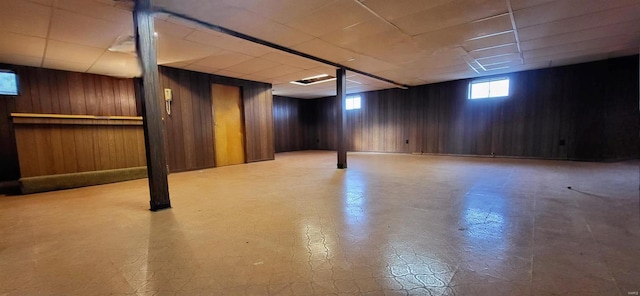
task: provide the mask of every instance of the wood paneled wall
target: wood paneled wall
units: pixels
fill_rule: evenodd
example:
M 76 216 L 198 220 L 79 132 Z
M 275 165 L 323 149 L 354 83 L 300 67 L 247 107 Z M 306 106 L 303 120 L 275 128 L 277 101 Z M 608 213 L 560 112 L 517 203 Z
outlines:
M 273 96 L 273 112 L 275 131 L 275 146 L 276 152 L 282 152 L 304 150 L 308 149 L 311 142 L 316 140 L 312 132 L 314 129 L 314 117 L 310 114 L 311 110 L 307 101 L 293 98 L 278 96 Z
M 250 162 L 274 159 L 274 142 L 271 85 L 262 83 L 166 67 L 159 67 L 159 71 L 162 88 L 171 88 L 173 93 L 172 112 L 171 116 L 165 115 L 166 120 L 168 156 L 169 167 L 172 172 L 200 169 L 215 166 L 213 136 L 214 138 L 212 115 L 211 84 L 214 83 L 241 87 L 244 108 L 245 128 L 246 161 Z
M 0 132 L 2 172 L 0 181 L 17 180 L 20 176 L 25 177 L 139 166 L 145 165 L 144 148 L 141 126 L 131 125 L 108 126 L 101 124 L 64 125 L 43 123 L 37 124 L 18 125 L 11 122 L 10 112 L 81 115 L 122 116 L 138 116 L 132 80 L 97 75 L 11 65 L 1 65 L 5 68 L 13 70 L 18 74 L 20 86 L 19 96 L 5 96 L 0 98 Z
M 510 74 L 511 84 L 511 97 L 482 100 L 467 100 L 468 79 L 413 87 L 408 90 L 394 89 L 362 93 L 362 109 L 348 111 L 349 151 L 366 151 L 479 155 L 490 155 L 522 157 L 593 160 L 634 158 L 638 156 L 640 126 L 638 112 L 638 55 L 590 63 L 514 73 Z M 300 100 L 299 110 L 310 108 L 315 109 L 307 114 L 316 122 L 310 133 L 314 138 L 306 144 L 309 149 L 335 149 L 335 118 L 333 97 L 313 100 Z M 296 146 L 289 143 L 279 143 L 283 146 Z
M 166 110 L 164 112 L 169 169 L 173 172 L 206 168 L 215 166 L 214 159 L 214 153 L 211 92 L 209 79 L 207 75 L 194 72 L 165 67 L 159 67 L 159 74 L 162 87 L 172 89 L 173 99 L 171 106 L 171 115 L 167 115 Z M 164 107 L 164 93 L 160 97 Z
M 28 177 L 103 170 L 144 166 L 146 165 L 144 141 L 142 128 L 138 125 L 68 125 L 54 124 L 48 125 L 16 124 L 15 129 L 21 172 L 21 177 Z

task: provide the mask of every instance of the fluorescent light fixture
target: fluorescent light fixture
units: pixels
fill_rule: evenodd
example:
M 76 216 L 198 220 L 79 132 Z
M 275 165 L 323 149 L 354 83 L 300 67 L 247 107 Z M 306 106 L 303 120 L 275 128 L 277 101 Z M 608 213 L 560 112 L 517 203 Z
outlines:
M 305 78 L 295 81 L 291 81 L 290 83 L 298 85 L 306 86 L 325 82 L 336 80 L 336 78 L 327 74 L 322 74 L 318 75 Z

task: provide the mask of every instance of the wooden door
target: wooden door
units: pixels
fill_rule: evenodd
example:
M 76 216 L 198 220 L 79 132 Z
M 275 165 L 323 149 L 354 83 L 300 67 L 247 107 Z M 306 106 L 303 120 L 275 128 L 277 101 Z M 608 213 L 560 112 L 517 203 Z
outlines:
M 214 132 L 215 154 L 215 158 L 216 166 L 222 166 L 245 163 L 244 134 L 244 127 L 243 108 L 240 87 L 214 84 L 212 86 L 212 99 Z

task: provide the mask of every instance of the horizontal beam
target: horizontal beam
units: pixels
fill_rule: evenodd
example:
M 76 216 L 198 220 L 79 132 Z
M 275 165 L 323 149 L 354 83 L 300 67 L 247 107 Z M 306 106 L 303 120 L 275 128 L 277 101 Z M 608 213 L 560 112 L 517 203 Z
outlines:
M 372 74 L 346 66 L 308 54 L 286 47 L 264 40 L 238 32 L 227 28 L 209 23 L 186 15 L 167 10 L 160 8 L 162 9 L 155 9 L 155 13 L 164 13 L 195 23 L 199 25 L 218 32 L 272 48 L 312 60 L 338 68 L 342 68 L 362 75 L 392 84 L 400 88 L 407 89 L 409 86 Z

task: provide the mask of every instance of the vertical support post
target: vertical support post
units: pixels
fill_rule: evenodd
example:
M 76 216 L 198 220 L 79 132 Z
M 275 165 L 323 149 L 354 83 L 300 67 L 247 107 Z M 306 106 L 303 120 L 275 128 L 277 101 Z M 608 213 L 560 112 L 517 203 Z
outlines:
M 337 87 L 336 104 L 337 126 L 337 165 L 338 169 L 343 169 L 347 168 L 347 146 L 346 112 L 345 108 L 346 100 L 346 71 L 343 67 L 336 70 L 336 83 Z
M 156 45 L 153 13 L 153 0 L 135 0 L 135 6 L 133 14 L 136 44 L 138 59 L 142 68 L 142 86 L 137 94 L 141 96 L 143 122 L 147 167 L 150 195 L 150 210 L 155 211 L 171 207 L 169 196 L 163 126 L 162 110 L 158 96 L 159 84 L 159 77 L 157 64 Z

